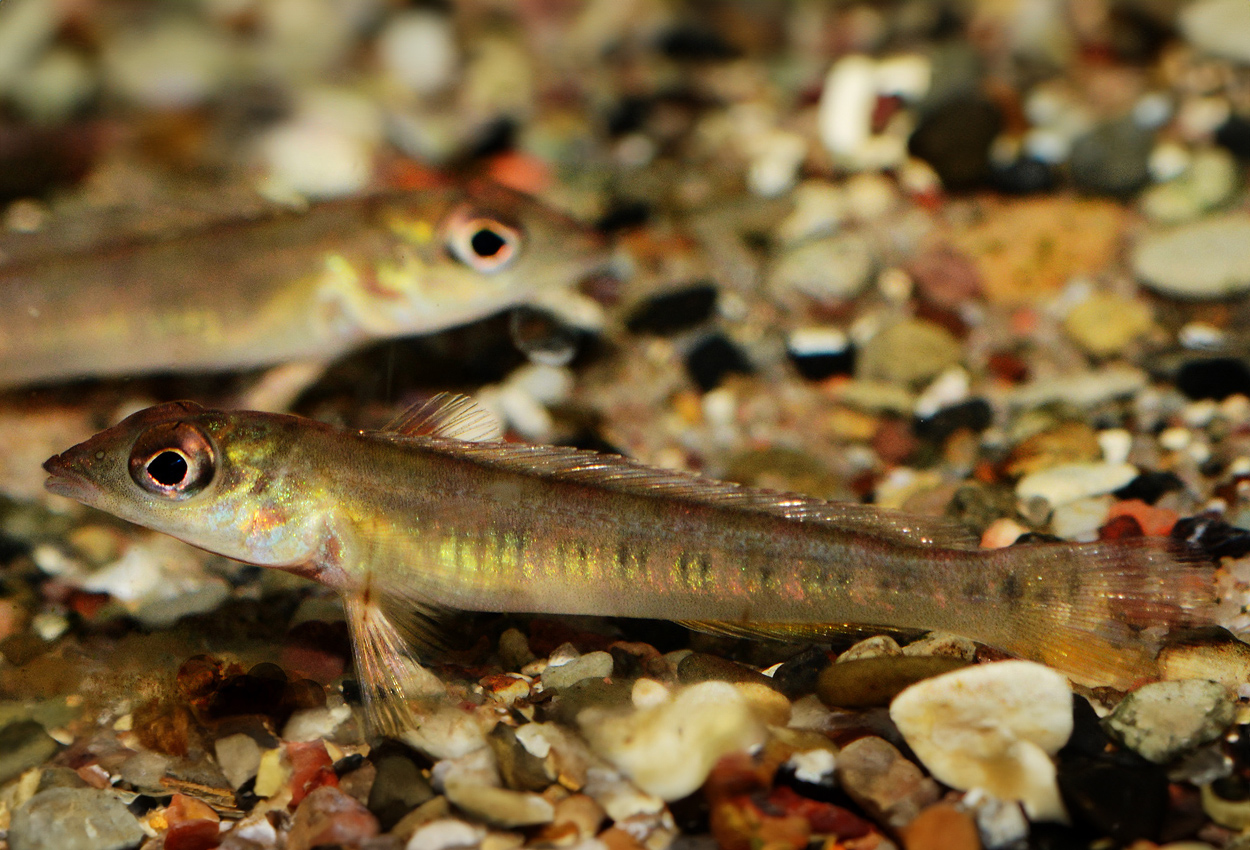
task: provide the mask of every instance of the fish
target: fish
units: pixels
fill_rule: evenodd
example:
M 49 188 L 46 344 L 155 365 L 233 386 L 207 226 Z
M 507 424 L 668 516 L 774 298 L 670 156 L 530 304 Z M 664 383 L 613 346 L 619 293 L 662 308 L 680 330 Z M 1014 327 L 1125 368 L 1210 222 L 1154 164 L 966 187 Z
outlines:
M 0 388 L 91 377 L 117 377 L 166 372 L 224 372 L 298 361 L 328 362 L 371 341 L 443 330 L 523 304 L 568 301 L 572 286 L 608 260 L 601 236 L 529 197 L 480 179 L 443 185 L 314 203 L 303 211 L 269 206 L 233 216 L 168 214 L 173 223 L 166 234 L 144 220 L 110 234 L 89 216 L 51 221 L 35 233 L 8 232 L 0 236 Z
M 1215 596 L 1214 565 L 1179 542 L 1156 538 L 1094 543 L 1038 543 L 985 551 L 958 525 L 855 503 L 839 503 L 736 485 L 595 452 L 501 441 L 497 421 L 465 396 L 440 395 L 378 431 L 348 431 L 292 415 L 206 409 L 192 402 L 171 402 L 141 411 L 45 462 L 48 490 L 230 558 L 303 576 L 332 588 L 343 597 L 366 705 L 376 726 L 394 730 L 410 722 L 406 699 L 420 684 L 420 659 L 437 646 L 449 611 L 479 611 L 663 618 L 721 634 L 815 641 L 849 623 L 894 629 L 948 631 L 1057 668 L 1080 682 L 1125 687 L 1156 676 L 1157 632 L 1210 621 Z

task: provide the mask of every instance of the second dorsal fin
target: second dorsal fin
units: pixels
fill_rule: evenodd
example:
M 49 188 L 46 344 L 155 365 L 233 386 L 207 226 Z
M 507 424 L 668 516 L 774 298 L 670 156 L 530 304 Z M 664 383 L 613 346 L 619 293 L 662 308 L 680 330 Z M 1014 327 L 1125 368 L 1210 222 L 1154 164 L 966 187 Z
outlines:
M 436 395 L 423 404 L 414 405 L 384 427 L 381 431 L 405 437 L 429 436 L 473 442 L 486 442 L 498 440 L 504 431 L 498 418 L 478 405 L 474 400 L 465 395 L 444 392 Z

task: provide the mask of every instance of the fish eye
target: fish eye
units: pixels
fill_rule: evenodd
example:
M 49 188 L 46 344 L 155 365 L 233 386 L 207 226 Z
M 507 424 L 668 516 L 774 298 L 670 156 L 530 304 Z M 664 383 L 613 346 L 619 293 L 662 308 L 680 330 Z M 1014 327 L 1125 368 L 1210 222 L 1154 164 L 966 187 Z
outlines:
M 521 237 L 519 230 L 490 216 L 473 214 L 469 211 L 461 211 L 453 216 L 447 230 L 447 243 L 450 253 L 464 264 L 480 272 L 491 273 L 507 267 L 519 253 Z
M 215 472 L 215 454 L 207 435 L 194 424 L 183 422 L 158 424 L 144 432 L 136 442 L 129 458 L 129 470 L 132 478 L 144 491 L 173 500 L 189 498 L 204 489 L 211 481 Z

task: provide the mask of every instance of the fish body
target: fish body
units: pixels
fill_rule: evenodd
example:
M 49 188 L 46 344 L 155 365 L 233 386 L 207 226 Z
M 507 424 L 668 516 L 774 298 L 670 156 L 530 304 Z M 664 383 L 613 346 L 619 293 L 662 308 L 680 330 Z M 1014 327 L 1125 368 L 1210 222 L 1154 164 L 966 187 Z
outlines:
M 730 634 L 813 637 L 837 623 L 951 631 L 1054 665 L 1085 680 L 1123 685 L 1154 674 L 1152 648 L 1144 629 L 1201 622 L 1215 593 L 1210 570 L 1164 542 L 1035 545 L 986 551 L 942 523 L 876 509 L 769 492 L 646 467 L 618 457 L 560 448 L 466 441 L 472 411 L 416 415 L 389 432 L 346 432 L 294 416 L 205 410 L 187 402 L 145 410 L 47 462 L 49 489 L 232 558 L 307 575 L 339 591 L 365 622 L 372 608 L 383 618 L 417 617 L 395 631 L 417 641 L 443 608 L 667 618 Z M 358 642 L 369 643 L 368 623 L 356 627 Z
M 171 236 L 145 231 L 129 236 L 83 237 L 69 224 L 60 235 L 54 220 L 43 234 L 8 233 L 0 241 L 0 387 L 88 376 L 118 376 L 165 371 L 214 371 L 254 367 L 296 360 L 328 361 L 370 340 L 432 332 L 564 291 L 605 259 L 603 246 L 594 234 L 527 197 L 479 181 L 458 188 L 442 187 L 323 202 L 302 211 L 270 210 L 234 219 L 217 217 L 179 228 Z

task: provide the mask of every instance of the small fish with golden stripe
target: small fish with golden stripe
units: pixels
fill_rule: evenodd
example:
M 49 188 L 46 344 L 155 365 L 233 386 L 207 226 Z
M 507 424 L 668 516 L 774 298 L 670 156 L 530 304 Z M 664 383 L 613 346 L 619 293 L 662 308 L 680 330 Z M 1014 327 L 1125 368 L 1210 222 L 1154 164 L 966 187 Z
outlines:
M 847 623 L 894 629 L 949 631 L 1055 667 L 1083 682 L 1125 687 L 1156 675 L 1158 630 L 1209 622 L 1215 591 L 1212 565 L 1174 541 L 1157 539 L 1088 543 L 1040 543 L 987 551 L 946 522 L 877 509 L 743 487 L 587 451 L 502 442 L 492 418 L 465 397 L 444 396 L 414 410 L 383 431 L 351 432 L 290 415 L 206 409 L 186 401 L 143 410 L 46 462 L 48 490 L 235 559 L 308 577 L 338 591 L 345 601 L 357 664 L 372 717 L 386 731 L 414 722 L 406 701 L 420 670 L 417 653 L 436 636 L 439 618 L 450 609 L 663 618 L 726 634 L 815 640 Z
M 86 377 L 112 377 L 167 372 L 227 371 L 298 361 L 327 362 L 370 341 L 437 331 L 527 303 L 561 303 L 578 280 L 605 263 L 608 251 L 597 234 L 528 197 L 482 180 L 315 203 L 303 211 L 271 207 L 234 216 L 207 216 L 164 233 L 154 226 L 123 228 L 116 234 L 91 216 L 51 221 L 38 232 L 0 234 L 0 388 Z

